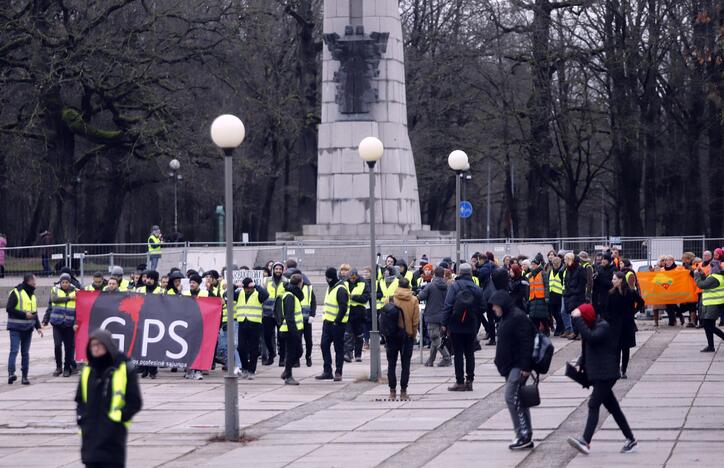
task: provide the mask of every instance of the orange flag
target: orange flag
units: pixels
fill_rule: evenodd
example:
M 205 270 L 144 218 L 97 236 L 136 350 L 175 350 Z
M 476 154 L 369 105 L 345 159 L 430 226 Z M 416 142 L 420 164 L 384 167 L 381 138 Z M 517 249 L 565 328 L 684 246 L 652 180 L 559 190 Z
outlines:
M 642 296 L 647 304 L 679 304 L 699 301 L 696 292 L 696 285 L 688 270 L 672 270 L 670 271 L 648 272 L 641 272 L 637 274 Z

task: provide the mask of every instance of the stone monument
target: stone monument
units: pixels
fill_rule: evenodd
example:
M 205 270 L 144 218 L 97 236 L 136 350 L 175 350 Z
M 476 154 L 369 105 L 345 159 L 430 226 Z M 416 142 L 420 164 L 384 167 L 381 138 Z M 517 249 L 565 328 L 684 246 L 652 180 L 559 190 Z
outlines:
M 369 232 L 369 206 L 368 169 L 357 153 L 358 143 L 367 136 L 375 136 L 384 143 L 385 153 L 376 167 L 376 210 L 377 232 L 380 237 L 405 235 L 413 236 L 422 229 L 415 167 L 408 134 L 402 30 L 397 0 L 324 0 L 324 40 L 322 90 L 322 116 L 318 131 L 318 172 L 316 224 L 304 226 L 304 237 L 332 237 L 367 236 Z

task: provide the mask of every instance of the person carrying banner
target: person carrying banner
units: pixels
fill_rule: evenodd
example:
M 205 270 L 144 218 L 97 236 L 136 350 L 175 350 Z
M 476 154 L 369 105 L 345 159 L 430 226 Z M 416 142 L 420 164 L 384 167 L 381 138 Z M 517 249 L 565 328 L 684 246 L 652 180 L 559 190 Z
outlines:
M 302 353 L 301 338 L 304 325 L 302 307 L 301 301 L 305 298 L 301 288 L 303 284 L 303 277 L 299 274 L 295 272 L 291 277 L 281 298 L 282 315 L 283 320 L 279 330 L 284 339 L 286 356 L 284 357 L 285 367 L 281 377 L 284 381 L 285 385 L 291 385 L 295 386 L 300 384 L 293 377 L 292 370 Z
M 323 358 L 323 373 L 314 378 L 318 380 L 328 380 L 341 381 L 344 361 L 344 332 L 349 316 L 348 312 L 349 294 L 346 283 L 338 278 L 336 269 L 331 267 L 326 270 L 325 275 L 328 285 L 327 293 L 325 297 L 322 335 L 320 344 Z M 332 375 L 332 363 L 331 348 L 334 344 L 335 358 L 335 371 Z
M 81 460 L 88 467 L 98 467 L 109 468 L 125 466 L 126 460 L 127 433 L 131 420 L 142 408 L 142 398 L 135 370 L 132 364 L 123 353 L 118 351 L 110 333 L 99 328 L 90 334 L 87 349 L 88 365 L 83 368 L 75 396 L 77 423 L 81 431 Z
M 268 291 L 255 283 L 252 278 L 243 278 L 242 283 L 242 288 L 236 290 L 235 307 L 234 317 L 238 323 L 238 339 L 237 348 L 240 361 L 240 374 L 242 379 L 254 380 L 259 354 L 259 344 L 262 328 L 262 310 L 264 301 L 268 298 Z
M 719 261 L 713 260 L 711 263 L 711 274 L 707 276 L 701 269 L 694 271 L 696 286 L 702 290 L 702 311 L 700 316 L 700 320 L 704 329 L 707 341 L 707 346 L 700 351 L 703 352 L 715 352 L 714 341 L 713 336 L 715 335 L 724 341 L 724 333 L 716 325 L 717 318 L 719 319 L 724 308 L 724 278 Z
M 124 272 L 122 267 L 118 266 L 114 266 L 111 270 L 111 277 L 116 279 L 117 283 L 117 288 L 116 288 L 118 292 L 127 292 L 129 289 L 129 284 L 130 284 L 128 280 L 123 279 Z M 106 288 L 104 288 L 103 291 L 106 292 Z
M 159 285 L 159 275 L 157 271 L 152 270 L 144 272 L 142 276 L 145 276 L 144 286 L 137 288 L 135 292 L 142 294 L 163 294 L 163 291 Z
M 28 375 L 29 369 L 29 351 L 31 343 L 33 329 L 37 330 L 38 334 L 42 337 L 43 333 L 37 313 L 37 300 L 35 295 L 36 279 L 33 274 L 25 274 L 22 283 L 10 291 L 6 306 L 8 316 L 7 327 L 10 337 L 10 351 L 8 357 L 8 384 L 13 384 L 17 377 L 15 373 L 17 354 L 21 352 L 21 359 L 22 385 L 29 385 Z
M 70 377 L 72 370 L 76 367 L 74 357 L 74 331 L 76 307 L 76 289 L 70 283 L 70 275 L 62 273 L 58 285 L 52 287 L 50 295 L 50 306 L 46 311 L 42 322 L 43 326 L 52 325 L 54 344 L 54 351 L 56 366 L 52 376 L 56 377 L 62 374 L 65 377 Z M 63 348 L 65 352 L 65 361 L 63 361 Z
M 92 292 L 94 291 L 98 292 L 102 291 L 105 285 L 105 280 L 102 273 L 98 271 L 93 274 L 93 278 L 92 283 L 86 286 L 83 290 Z
M 193 273 L 189 278 L 189 290 L 184 290 L 181 295 L 192 297 L 209 297 L 209 294 L 207 290 L 201 288 L 202 280 L 201 276 L 197 273 Z

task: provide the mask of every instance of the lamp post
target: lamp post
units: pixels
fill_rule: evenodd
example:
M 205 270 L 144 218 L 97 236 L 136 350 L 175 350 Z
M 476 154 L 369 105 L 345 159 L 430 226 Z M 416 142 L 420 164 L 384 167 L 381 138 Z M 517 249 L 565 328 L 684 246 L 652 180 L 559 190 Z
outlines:
M 461 177 L 464 172 L 470 168 L 467 154 L 460 150 L 455 150 L 448 155 L 448 165 L 456 174 L 456 204 L 455 208 L 456 212 L 456 247 L 455 251 L 456 259 L 456 272 L 459 268 L 461 256 L 460 245 L 461 218 L 460 214 L 461 190 Z
M 216 118 L 211 126 L 211 136 L 213 143 L 223 151 L 225 167 L 225 194 L 226 222 L 225 226 L 227 303 L 227 373 L 224 378 L 225 388 L 225 436 L 228 441 L 238 441 L 239 437 L 237 378 L 234 373 L 234 336 L 232 324 L 234 305 L 233 268 L 233 201 L 232 156 L 235 149 L 243 142 L 245 135 L 245 129 L 241 120 L 234 115 L 226 114 Z
M 180 168 L 180 162 L 176 159 L 172 159 L 169 163 L 169 167 L 172 171 L 168 175 L 173 178 L 174 184 L 174 234 L 178 234 L 178 181 L 182 179 L 182 176 L 178 172 Z
M 358 149 L 359 154 L 362 160 L 366 162 L 369 168 L 370 244 L 371 265 L 370 284 L 370 307 L 372 322 L 372 328 L 370 332 L 370 373 L 369 380 L 375 382 L 379 380 L 381 368 L 380 357 L 380 340 L 378 324 L 378 319 L 376 311 L 376 279 L 377 275 L 376 266 L 375 207 L 375 181 L 374 170 L 376 163 L 382 156 L 384 151 L 384 147 L 381 141 L 374 137 L 367 137 L 360 142 Z

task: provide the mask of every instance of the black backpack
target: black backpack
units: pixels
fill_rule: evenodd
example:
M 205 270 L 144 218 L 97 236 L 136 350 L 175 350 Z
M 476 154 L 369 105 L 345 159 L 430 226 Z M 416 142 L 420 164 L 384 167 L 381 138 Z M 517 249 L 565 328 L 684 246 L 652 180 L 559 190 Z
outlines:
M 464 286 L 456 293 L 451 319 L 452 323 L 464 324 L 468 323 L 474 313 L 475 300 L 475 296 L 471 288 Z
M 404 328 L 400 328 L 399 324 L 400 316 L 404 319 L 403 312 L 399 307 L 392 303 L 387 303 L 381 310 L 379 328 L 381 334 L 388 339 L 401 337 L 404 332 Z
M 533 364 L 533 370 L 540 374 L 545 374 L 549 371 L 554 351 L 554 347 L 549 337 L 543 333 L 538 331 L 535 338 L 534 347 L 532 358 Z
M 277 327 L 281 327 L 284 319 L 283 300 L 283 294 L 276 297 L 273 307 L 273 314 L 275 322 Z

